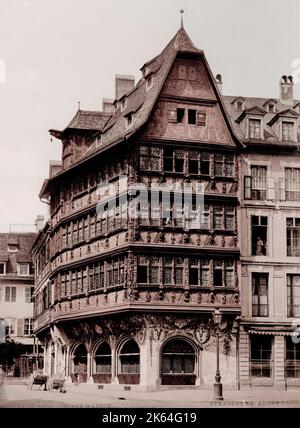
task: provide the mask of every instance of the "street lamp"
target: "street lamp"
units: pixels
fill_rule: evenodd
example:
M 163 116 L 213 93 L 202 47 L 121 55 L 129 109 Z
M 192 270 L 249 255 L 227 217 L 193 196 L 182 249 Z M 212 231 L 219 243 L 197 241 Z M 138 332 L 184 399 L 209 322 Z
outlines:
M 213 320 L 214 324 L 216 327 L 216 336 L 217 340 L 216 345 L 216 353 L 217 363 L 215 381 L 216 381 L 214 385 L 214 400 L 223 400 L 221 378 L 219 366 L 219 338 L 220 326 L 222 319 L 222 313 L 218 310 L 220 309 L 216 308 L 213 314 Z

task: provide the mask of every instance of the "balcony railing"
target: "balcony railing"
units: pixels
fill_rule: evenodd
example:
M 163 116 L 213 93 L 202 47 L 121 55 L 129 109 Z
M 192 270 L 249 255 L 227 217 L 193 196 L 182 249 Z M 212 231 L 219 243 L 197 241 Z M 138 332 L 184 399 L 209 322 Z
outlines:
M 287 246 L 287 256 L 298 257 L 300 256 L 300 247 L 298 246 Z
M 50 323 L 51 318 L 50 313 L 50 309 L 48 309 L 42 313 L 35 318 L 34 323 L 34 331 L 35 331 Z
M 169 287 L 158 292 L 157 288 L 149 290 L 149 287 L 138 287 L 128 296 L 126 289 L 114 290 L 110 292 L 89 293 L 84 296 L 70 296 L 55 303 L 53 306 L 37 316 L 34 322 L 35 332 L 51 322 L 66 317 L 78 316 L 82 313 L 93 315 L 108 311 L 113 311 L 115 306 L 118 311 L 123 308 L 128 308 L 128 305 L 147 306 L 150 308 L 154 305 L 157 307 L 161 306 L 161 310 L 165 310 L 167 304 L 183 309 L 192 307 L 198 310 L 202 308 L 206 311 L 208 307 L 213 309 L 216 305 L 221 308 L 225 308 L 235 312 L 240 311 L 240 299 L 239 292 L 235 289 L 228 289 L 222 288 L 221 290 L 214 288 L 202 290 L 199 286 L 186 291 L 183 287 Z M 109 296 L 113 296 L 112 300 Z
M 262 201 L 279 201 L 300 202 L 300 182 L 295 181 L 291 181 L 281 177 L 276 181 L 272 178 L 268 178 L 266 182 L 264 187 L 258 188 L 254 188 L 252 183 L 251 176 L 244 176 L 244 196 L 243 194 L 245 200 Z

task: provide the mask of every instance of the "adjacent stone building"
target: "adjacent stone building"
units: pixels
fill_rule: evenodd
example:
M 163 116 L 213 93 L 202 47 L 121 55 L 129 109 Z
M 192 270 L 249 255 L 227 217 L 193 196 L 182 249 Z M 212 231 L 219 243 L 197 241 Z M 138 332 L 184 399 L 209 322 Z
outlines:
M 30 257 L 31 246 L 35 239 L 36 233 L 0 233 L 0 317 L 4 319 L 5 327 L 5 340 L 13 340 L 24 345 L 24 353 L 21 357 L 17 359 L 12 367 L 5 367 L 6 372 L 15 376 L 28 376 L 36 366 L 38 359 L 38 342 L 34 343 L 33 330 L 33 303 L 34 281 L 33 269 Z
M 235 131 L 244 147 L 240 160 L 240 175 L 239 180 L 241 184 L 240 228 L 242 273 L 241 278 L 242 300 L 242 316 L 239 345 L 240 361 L 240 382 L 242 386 L 256 385 L 271 386 L 278 388 L 300 385 L 300 348 L 299 339 L 293 336 L 297 327 L 296 321 L 300 314 L 300 170 L 299 144 L 300 140 L 299 123 L 300 103 L 293 98 L 293 78 L 289 76 L 281 76 L 279 87 L 279 98 L 270 99 L 243 97 L 224 97 L 227 109 L 235 127 Z

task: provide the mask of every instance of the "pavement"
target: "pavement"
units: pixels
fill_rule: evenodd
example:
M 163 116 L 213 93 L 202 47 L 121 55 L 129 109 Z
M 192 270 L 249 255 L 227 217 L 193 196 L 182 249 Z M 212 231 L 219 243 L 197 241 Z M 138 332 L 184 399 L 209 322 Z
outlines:
M 268 388 L 259 388 L 236 391 L 232 390 L 223 390 L 224 401 L 219 402 L 213 401 L 213 391 L 206 389 L 183 389 L 161 390 L 153 392 L 126 391 L 119 387 L 113 390 L 98 389 L 97 384 L 75 384 L 67 385 L 67 393 L 62 393 L 55 391 L 45 391 L 35 384 L 30 391 L 28 387 L 28 380 L 5 380 L 3 385 L 0 389 L 0 408 L 35 408 L 39 407 L 44 408 L 52 407 L 57 408 L 66 408 L 70 407 L 79 408 L 179 408 L 233 407 L 300 407 L 300 388 L 279 391 Z

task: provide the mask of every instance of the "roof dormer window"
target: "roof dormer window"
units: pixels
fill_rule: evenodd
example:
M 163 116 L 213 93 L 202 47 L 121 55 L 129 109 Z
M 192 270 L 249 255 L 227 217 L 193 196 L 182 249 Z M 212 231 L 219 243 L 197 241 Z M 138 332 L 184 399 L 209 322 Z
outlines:
M 131 114 L 130 113 L 127 117 L 127 127 L 128 127 L 132 126 L 133 122 L 133 115 Z
M 293 108 L 299 115 L 300 113 L 300 103 L 297 103 Z
M 126 106 L 126 98 L 124 98 L 121 102 L 120 104 L 121 112 L 125 110 Z
M 153 84 L 153 75 L 151 75 L 147 77 L 146 80 L 146 89 L 147 91 L 152 88 Z
M 273 99 L 270 99 L 266 101 L 263 105 L 264 109 L 265 107 L 266 112 L 271 113 L 276 113 L 276 107 L 277 101 Z
M 95 140 L 96 148 L 100 147 L 102 144 L 102 135 L 98 135 Z
M 18 266 L 18 274 L 22 276 L 28 276 L 30 272 L 29 271 L 29 263 L 19 263 Z
M 14 252 L 18 252 L 18 245 L 14 244 L 8 244 L 8 252 L 10 253 Z
M 259 119 L 249 118 L 249 122 L 248 124 L 249 128 L 249 132 L 248 132 L 250 140 L 251 139 L 261 139 L 261 120 Z
M 243 111 L 245 108 L 245 102 L 246 100 L 242 97 L 239 97 L 235 98 L 232 102 L 233 107 L 238 111 Z
M 294 140 L 294 123 L 292 122 L 282 121 L 282 141 L 289 142 L 295 141 Z

